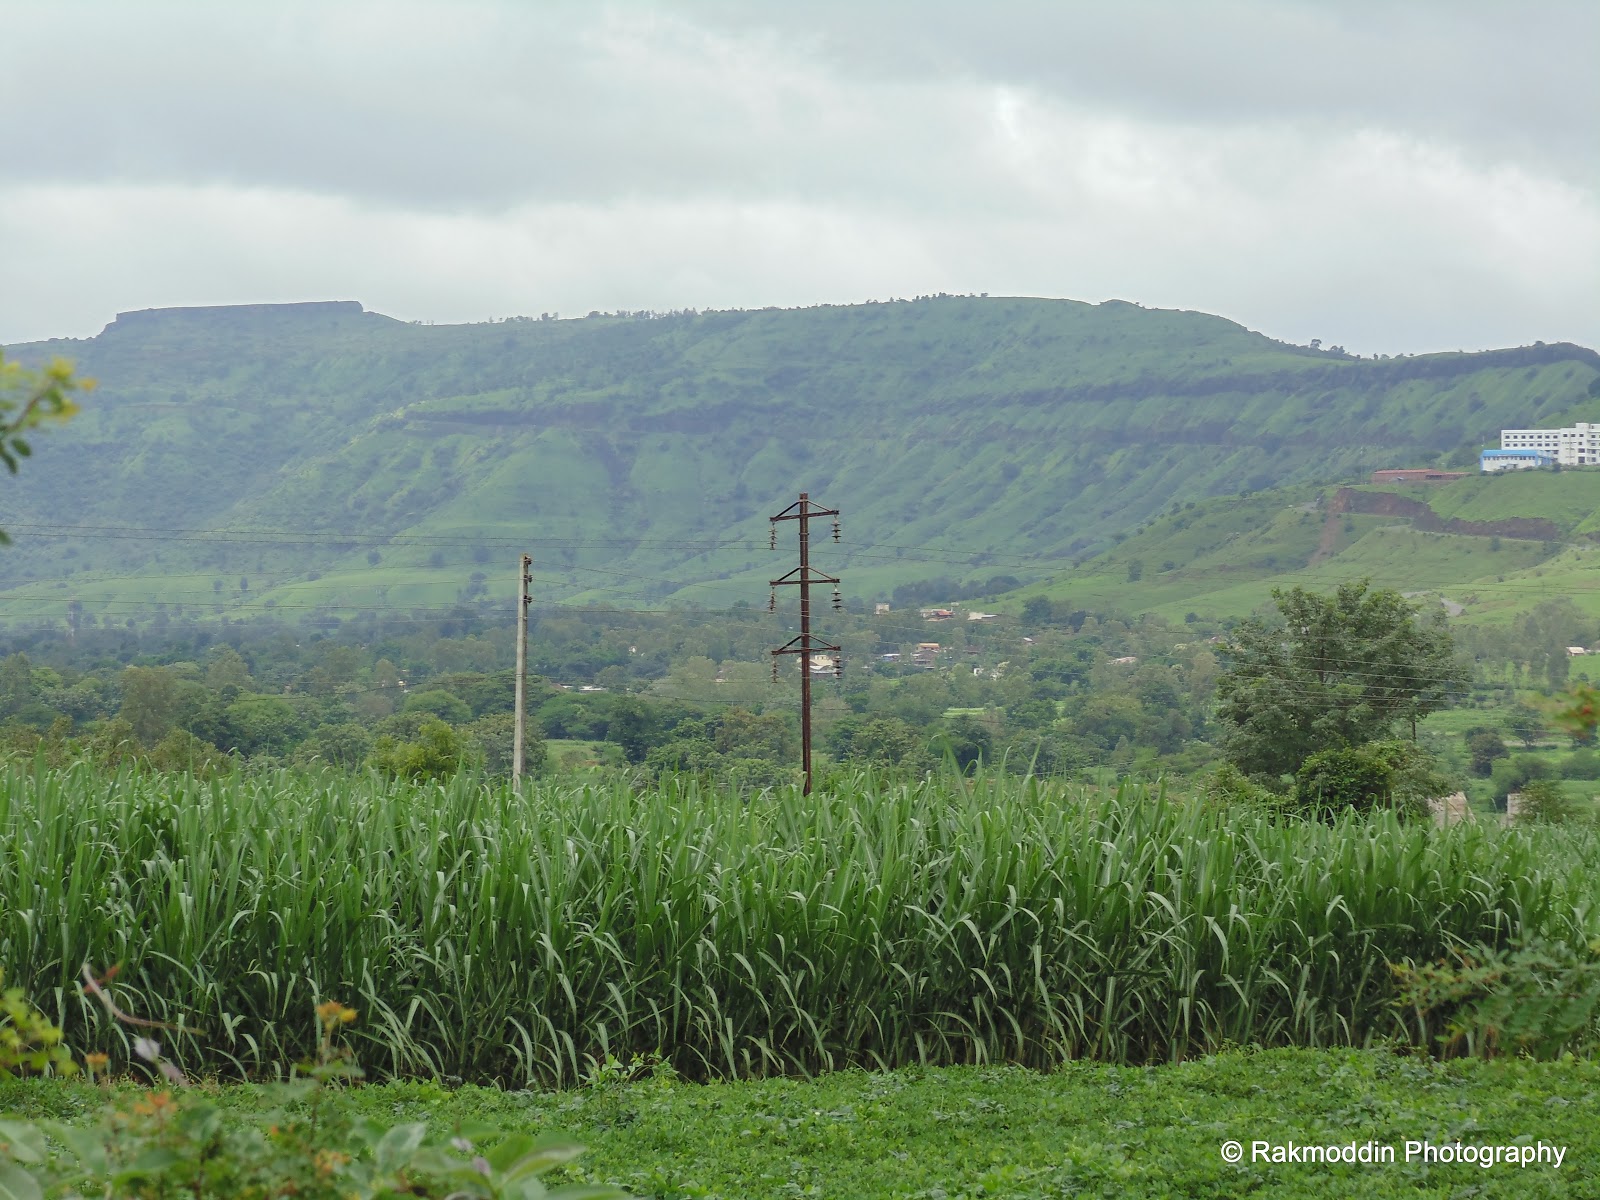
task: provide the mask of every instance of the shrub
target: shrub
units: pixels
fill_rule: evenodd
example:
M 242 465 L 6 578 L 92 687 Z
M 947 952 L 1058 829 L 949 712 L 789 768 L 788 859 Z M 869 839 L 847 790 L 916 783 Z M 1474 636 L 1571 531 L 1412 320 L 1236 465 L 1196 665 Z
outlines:
M 149 751 L 148 760 L 151 766 L 157 770 L 178 773 L 189 773 L 201 778 L 208 778 L 231 771 L 235 762 L 211 744 L 182 729 L 173 729 Z
M 1517 817 L 1518 822 L 1541 824 L 1559 824 L 1573 819 L 1577 813 L 1577 807 L 1560 783 L 1552 779 L 1534 779 L 1523 786 Z
M 1197 794 L 1207 804 L 1217 806 L 1243 805 L 1274 811 L 1286 806 L 1287 798 L 1253 781 L 1232 763 L 1223 762 L 1199 782 Z
M 0 994 L 0 1077 L 7 1078 L 27 1072 L 39 1073 L 72 1074 L 77 1069 L 62 1042 L 62 1031 L 45 1018 L 27 999 L 21 988 L 9 988 Z
M 1393 792 L 1395 772 L 1383 759 L 1365 749 L 1334 749 L 1319 752 L 1308 757 L 1295 775 L 1294 802 L 1305 814 L 1329 819 L 1347 810 L 1366 813 L 1389 806 Z
M 1600 755 L 1593 750 L 1585 748 L 1573 752 L 1559 765 L 1559 775 L 1565 779 L 1591 781 L 1600 780 Z
M 447 1196 L 468 1200 L 627 1200 L 619 1189 L 579 1185 L 546 1190 L 539 1177 L 580 1155 L 584 1149 L 561 1135 L 506 1134 L 488 1127 L 438 1131 L 423 1121 L 389 1125 L 353 1118 L 327 1084 L 363 1076 L 348 1048 L 336 1041 L 343 1027 L 356 1019 L 356 1012 L 333 1000 L 316 1007 L 320 1035 L 316 1062 L 300 1069 L 293 1081 L 267 1089 L 279 1105 L 257 1121 L 229 1119 L 207 1094 L 186 1090 L 187 1079 L 151 1036 L 136 1038 L 136 1053 L 177 1089 L 166 1087 L 125 1096 L 104 1108 L 93 1126 L 1 1121 L 0 1197 L 138 1196 L 147 1200 L 180 1200 L 187 1197 L 293 1196 L 301 1200 L 379 1200 L 402 1196 Z M 6 994 L 7 1011 L 17 1002 L 58 1039 L 59 1034 L 25 1002 Z M 105 1056 L 91 1056 L 91 1072 L 106 1067 Z
M 462 765 L 464 753 L 467 748 L 461 735 L 449 725 L 435 718 L 427 718 L 420 724 L 416 742 L 398 742 L 388 734 L 376 738 L 367 764 L 382 775 L 417 780 L 443 780 L 455 775 Z
M 1530 781 L 1549 777 L 1554 773 L 1550 763 L 1530 755 L 1520 755 L 1496 761 L 1490 775 L 1491 794 L 1496 801 L 1502 803 L 1511 792 L 1524 791 Z
M 1514 948 L 1480 945 L 1455 952 L 1448 958 L 1421 967 L 1408 962 L 1393 967 L 1400 988 L 1396 1003 L 1447 1054 L 1491 1056 L 1501 1053 L 1524 1053 L 1550 1059 L 1564 1051 L 1593 1048 L 1597 1043 L 1597 1019 L 1600 1015 L 1600 940 L 1579 948 L 1567 943 L 1536 939 Z
M 1387 765 L 1391 771 L 1390 806 L 1404 819 L 1424 819 L 1430 815 L 1429 801 L 1445 797 L 1459 790 L 1459 781 L 1447 771 L 1434 754 L 1417 742 L 1396 739 L 1373 743 L 1362 750 Z

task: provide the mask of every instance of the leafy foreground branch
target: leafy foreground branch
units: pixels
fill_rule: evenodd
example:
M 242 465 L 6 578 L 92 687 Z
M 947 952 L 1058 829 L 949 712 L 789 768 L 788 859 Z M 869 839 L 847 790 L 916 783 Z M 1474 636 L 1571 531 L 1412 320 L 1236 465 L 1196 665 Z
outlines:
M 58 357 L 39 370 L 26 368 L 15 362 L 7 362 L 0 352 L 0 462 L 10 474 L 17 474 L 21 460 L 31 455 L 31 446 L 24 434 L 48 422 L 65 422 L 79 410 L 71 393 L 92 390 L 95 381 L 75 376 L 71 364 Z M 10 539 L 0 530 L 0 546 Z
M 580 1156 L 584 1148 L 564 1136 L 505 1132 L 481 1122 L 457 1122 L 447 1129 L 423 1120 L 393 1124 L 355 1115 L 337 1084 L 359 1080 L 363 1074 L 337 1035 L 357 1014 L 336 1001 L 317 1007 L 320 1036 L 317 1061 L 289 1082 L 260 1088 L 268 1104 L 249 1121 L 230 1120 L 211 1097 L 195 1090 L 153 1037 L 140 1036 L 135 1052 L 173 1086 L 117 1096 L 91 1125 L 79 1126 L 57 1121 L 0 1120 L 0 1200 L 26 1200 L 137 1197 L 141 1200 L 295 1197 L 299 1200 L 385 1200 L 390 1197 L 513 1200 L 603 1200 L 626 1197 L 619 1189 L 582 1185 L 546 1189 L 540 1177 Z M 0 1037 L 0 1074 L 48 1063 L 75 1070 L 59 1049 L 60 1033 L 15 993 L 6 994 L 7 1037 Z M 86 1062 L 92 1078 L 108 1066 L 105 1055 L 89 1055 Z

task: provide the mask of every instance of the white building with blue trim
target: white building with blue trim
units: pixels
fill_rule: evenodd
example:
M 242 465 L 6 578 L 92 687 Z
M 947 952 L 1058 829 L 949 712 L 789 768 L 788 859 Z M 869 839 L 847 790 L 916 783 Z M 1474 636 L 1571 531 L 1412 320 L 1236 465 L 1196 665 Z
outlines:
M 1557 456 L 1548 450 L 1530 448 L 1526 449 L 1486 449 L 1480 452 L 1480 472 L 1493 473 L 1512 470 L 1546 468 L 1556 466 Z

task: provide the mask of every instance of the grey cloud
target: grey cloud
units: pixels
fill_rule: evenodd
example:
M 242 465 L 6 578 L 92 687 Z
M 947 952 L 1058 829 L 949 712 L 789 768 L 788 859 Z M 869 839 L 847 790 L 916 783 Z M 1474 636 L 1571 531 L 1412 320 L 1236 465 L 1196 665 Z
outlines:
M 1586 0 L 1509 3 L 1497 0 L 1120 0 L 1116 3 L 992 0 L 979 6 L 959 0 L 891 0 L 869 4 L 839 0 L 801 6 L 752 6 L 733 0 L 701 0 L 693 9 L 728 28 L 780 28 L 820 58 L 851 74 L 875 78 L 961 76 L 1032 86 L 1065 100 L 1184 123 L 1300 121 L 1314 130 L 1363 124 L 1435 137 L 1496 157 L 1536 158 L 1544 168 L 1593 179 L 1596 169 L 1595 116 L 1600 110 L 1600 76 L 1593 63 L 1600 40 L 1600 6 Z
M 640 195 L 839 196 L 904 207 L 997 200 L 1004 191 L 971 170 L 989 135 L 976 99 L 993 87 L 1023 88 L 1088 116 L 1114 113 L 1188 126 L 1298 122 L 1312 139 L 1364 124 L 1433 139 L 1566 178 L 1593 179 L 1597 165 L 1591 126 L 1600 98 L 1590 58 L 1600 36 L 1600 5 L 1204 3 L 842 3 L 801 5 L 391 5 L 303 6 L 95 5 L 29 6 L 6 21 L 20 41 L 44 47 L 59 41 L 69 12 L 75 81 L 63 86 L 54 56 L 30 53 L 0 78 L 9 178 L 39 181 L 114 179 L 275 186 L 362 196 L 384 203 L 492 208 L 532 199 L 610 199 Z
M 279 2 L 271 4 L 0 2 L 11 57 L 0 77 L 0 257 L 18 285 L 0 289 L 0 338 L 90 332 L 120 307 L 339 296 L 402 316 L 448 320 L 558 309 L 787 305 L 943 290 L 1049 294 L 1218 311 L 1275 335 L 1391 351 L 1600 336 L 1592 293 L 1600 265 L 1594 53 L 1600 4 L 1142 0 L 1027 4 L 1012 0 L 812 0 L 808 4 L 678 0 L 671 4 Z
M 13 114 L 4 131 L 12 152 L 0 170 L 13 182 L 170 181 L 293 188 L 367 197 L 375 202 L 493 209 L 532 199 L 612 199 L 637 195 L 821 195 L 839 189 L 861 197 L 892 197 L 900 184 L 963 179 L 959 104 L 902 84 L 840 83 L 787 60 L 784 46 L 757 33 L 732 38 L 632 7 L 606 18 L 599 10 L 510 5 L 449 9 L 397 6 L 378 9 L 368 21 L 329 20 L 321 7 L 98 7 L 73 56 L 88 86 L 59 88 L 44 58 L 30 58 L 0 78 L 0 111 Z M 22 16 L 23 33 L 46 45 L 58 21 L 43 9 Z

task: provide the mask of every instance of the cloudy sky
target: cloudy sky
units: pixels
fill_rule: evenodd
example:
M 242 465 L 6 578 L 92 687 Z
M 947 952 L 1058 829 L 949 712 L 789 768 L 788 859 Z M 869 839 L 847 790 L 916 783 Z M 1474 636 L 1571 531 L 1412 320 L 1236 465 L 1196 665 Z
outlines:
M 496 3 L 0 0 L 0 342 L 96 333 L 119 309 L 350 297 L 397 317 L 449 322 L 549 311 L 785 306 L 949 291 L 1120 299 L 1221 313 L 1274 336 L 1390 353 L 1570 340 L 1600 347 L 1600 11 L 1594 0 L 1038 0 L 681 0 L 652 4 L 519 0 Z

